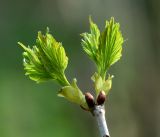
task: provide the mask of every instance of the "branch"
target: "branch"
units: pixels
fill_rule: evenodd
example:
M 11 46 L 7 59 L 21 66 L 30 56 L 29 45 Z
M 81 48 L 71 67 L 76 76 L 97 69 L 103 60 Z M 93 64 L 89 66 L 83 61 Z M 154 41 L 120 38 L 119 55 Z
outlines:
M 102 137 L 110 137 L 107 125 L 105 117 L 105 110 L 104 105 L 100 106 L 102 105 L 96 105 L 92 113 L 93 113 L 94 117 L 96 118 L 99 129 L 101 136 Z

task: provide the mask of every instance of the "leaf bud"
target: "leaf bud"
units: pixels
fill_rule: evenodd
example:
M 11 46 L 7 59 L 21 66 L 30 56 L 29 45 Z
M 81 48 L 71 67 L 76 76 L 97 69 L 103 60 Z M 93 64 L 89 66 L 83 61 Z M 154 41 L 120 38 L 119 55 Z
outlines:
M 95 103 L 94 98 L 92 94 L 88 92 L 85 93 L 85 98 L 88 106 L 89 108 L 93 108 L 95 105 Z
M 104 91 L 100 91 L 100 92 L 97 98 L 97 104 L 100 105 L 104 104 L 106 97 L 106 95 Z

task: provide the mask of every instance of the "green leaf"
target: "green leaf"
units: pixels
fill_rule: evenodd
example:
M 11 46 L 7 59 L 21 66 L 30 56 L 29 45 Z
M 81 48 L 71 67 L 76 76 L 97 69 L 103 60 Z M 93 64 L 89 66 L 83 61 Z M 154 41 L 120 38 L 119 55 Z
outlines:
M 94 23 L 93 22 L 90 16 L 89 20 L 90 24 L 90 33 L 84 33 L 80 35 L 83 37 L 81 44 L 83 45 L 84 52 L 85 51 L 92 60 L 96 62 L 94 63 L 98 63 L 97 57 L 98 59 L 97 55 L 99 43 L 100 32 L 96 24 Z
M 68 57 L 67 57 L 64 49 L 61 43 L 56 41 L 52 35 L 50 34 L 49 33 L 49 29 L 47 29 L 47 31 L 45 35 L 44 35 L 40 32 L 38 32 L 38 36 L 36 41 L 36 45 L 31 48 L 29 46 L 27 47 L 21 43 L 19 41 L 18 43 L 24 50 L 23 54 L 24 60 L 24 68 L 26 72 L 26 76 L 27 74 L 30 78 L 31 79 L 37 82 L 41 82 L 49 80 L 55 80 L 60 84 L 63 86 L 70 85 L 64 73 L 68 63 Z
M 108 21 L 106 21 L 106 25 L 104 31 L 100 33 L 100 32 L 96 24 L 90 19 L 90 33 L 83 33 L 82 36 L 83 37 L 82 41 L 82 45 L 84 50 L 89 57 L 94 61 L 96 65 L 98 70 L 98 74 L 105 80 L 106 73 L 110 67 L 112 65 L 119 60 L 122 54 L 122 50 L 123 38 L 120 30 L 120 26 L 119 23 L 115 23 L 114 20 L 113 16 L 108 23 Z
M 82 106 L 83 107 L 87 109 L 88 109 L 88 106 L 86 102 L 85 97 L 84 95 L 78 87 L 76 83 L 77 83 L 77 80 L 75 79 L 73 79 L 73 81 L 71 85 L 70 86 L 66 86 L 61 89 L 58 94 L 59 97 L 63 97 L 70 101 L 71 102 L 75 103 Z

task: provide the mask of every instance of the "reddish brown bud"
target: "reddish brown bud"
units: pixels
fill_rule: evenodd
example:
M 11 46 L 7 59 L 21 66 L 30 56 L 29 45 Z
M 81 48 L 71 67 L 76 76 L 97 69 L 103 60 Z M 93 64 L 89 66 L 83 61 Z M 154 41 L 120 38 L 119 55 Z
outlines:
M 89 108 L 93 108 L 95 105 L 94 97 L 93 97 L 91 93 L 87 92 L 86 94 L 85 92 L 85 97 L 87 104 Z
M 100 105 L 104 104 L 106 97 L 106 95 L 104 91 L 100 91 L 100 92 L 97 98 L 97 104 Z

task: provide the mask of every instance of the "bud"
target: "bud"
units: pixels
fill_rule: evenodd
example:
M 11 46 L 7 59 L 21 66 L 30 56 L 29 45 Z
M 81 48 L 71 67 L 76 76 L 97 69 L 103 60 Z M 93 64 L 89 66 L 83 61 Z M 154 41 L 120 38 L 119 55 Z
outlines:
M 91 93 L 87 92 L 86 94 L 85 92 L 85 98 L 89 108 L 93 108 L 95 105 L 95 103 L 94 98 Z
M 100 91 L 100 92 L 97 98 L 97 104 L 100 105 L 104 104 L 106 97 L 106 95 L 104 91 Z

